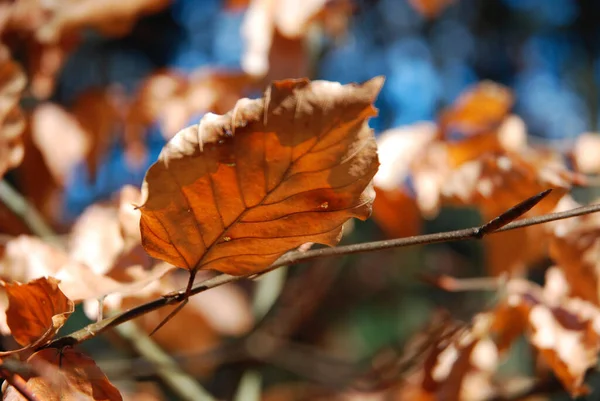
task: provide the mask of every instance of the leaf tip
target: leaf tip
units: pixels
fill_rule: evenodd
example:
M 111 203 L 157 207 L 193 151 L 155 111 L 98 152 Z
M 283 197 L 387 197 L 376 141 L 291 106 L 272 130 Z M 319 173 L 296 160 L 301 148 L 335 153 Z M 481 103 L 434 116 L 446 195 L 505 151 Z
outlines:
M 384 84 L 386 79 L 384 75 L 380 75 L 375 77 L 374 77 L 365 82 L 363 85 L 372 89 L 376 96 L 380 92 Z

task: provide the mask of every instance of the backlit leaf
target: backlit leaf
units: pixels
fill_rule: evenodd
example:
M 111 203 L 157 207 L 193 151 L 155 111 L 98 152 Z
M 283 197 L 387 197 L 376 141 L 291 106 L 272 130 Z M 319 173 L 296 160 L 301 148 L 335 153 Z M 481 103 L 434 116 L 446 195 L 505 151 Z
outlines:
M 25 122 L 19 105 L 21 94 L 26 84 L 26 80 L 23 72 L 19 65 L 12 60 L 8 49 L 0 44 L 0 177 L 2 177 L 6 171 L 18 165 L 23 160 L 23 148 L 21 135 L 25 127 Z
M 8 325 L 15 340 L 23 346 L 36 345 L 42 345 L 51 339 L 65 323 L 67 319 L 74 310 L 74 303 L 64 295 L 58 286 L 58 280 L 51 278 L 41 278 L 25 284 L 16 282 L 4 284 L 8 297 L 9 305 L 6 312 Z
M 208 114 L 199 124 L 182 130 L 165 146 L 157 162 L 148 170 L 143 187 L 143 200 L 141 226 L 143 244 L 148 253 L 177 266 L 191 270 L 210 269 L 237 275 L 261 271 L 286 252 L 306 242 L 335 245 L 339 240 L 344 222 L 353 217 L 365 219 L 369 216 L 374 193 L 370 183 L 378 167 L 375 139 L 365 120 L 377 113 L 372 104 L 383 83 L 383 78 L 375 78 L 361 85 L 342 85 L 325 81 L 291 80 L 276 82 L 267 91 L 264 98 L 255 100 L 241 99 L 231 112 L 223 116 Z
M 499 305 L 496 320 L 493 326 L 502 347 L 505 348 L 523 329 L 532 346 L 539 352 L 539 357 L 555 374 L 572 396 L 585 395 L 589 390 L 584 383 L 586 371 L 597 364 L 597 355 L 600 350 L 600 308 L 586 301 L 569 296 L 570 288 L 561 269 L 554 267 L 547 270 L 545 287 L 541 287 L 534 283 L 519 279 L 513 279 L 507 285 L 505 302 Z
M 28 378 L 27 387 L 36 395 L 39 400 L 50 401 L 119 401 L 123 399 L 118 390 L 111 384 L 106 376 L 91 358 L 71 348 L 58 349 L 48 348 L 37 352 L 30 357 L 27 362 L 32 365 L 39 376 Z M 25 399 L 15 388 L 9 386 L 4 392 L 3 401 L 20 401 Z

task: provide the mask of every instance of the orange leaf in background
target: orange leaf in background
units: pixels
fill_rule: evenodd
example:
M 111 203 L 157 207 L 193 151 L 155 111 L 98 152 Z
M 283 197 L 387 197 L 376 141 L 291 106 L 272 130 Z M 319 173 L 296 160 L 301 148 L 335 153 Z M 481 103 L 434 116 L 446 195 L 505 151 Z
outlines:
M 583 299 L 596 305 L 600 305 L 600 217 L 597 213 L 552 223 L 550 233 L 549 256 L 563 271 L 567 281 L 570 285 L 572 295 Z M 570 196 L 565 196 L 557 206 L 556 211 L 564 211 L 583 206 L 573 200 Z
M 141 83 L 140 88 L 135 95 L 131 103 L 126 119 L 125 134 L 128 141 L 137 141 L 141 143 L 146 129 L 152 124 L 157 121 L 161 122 L 162 126 L 161 132 L 168 138 L 176 132 L 171 132 L 170 124 L 165 124 L 164 119 L 176 120 L 179 128 L 186 123 L 188 117 L 184 111 L 170 109 L 166 111 L 166 106 L 171 103 L 175 103 L 179 107 L 187 89 L 188 81 L 186 77 L 174 71 L 166 70 L 159 70 L 148 77 Z M 169 116 L 175 111 L 176 116 Z
M 552 193 L 540 204 L 546 212 L 552 210 L 559 200 L 571 186 L 573 182 L 581 183 L 579 177 L 569 172 L 561 162 L 550 159 L 541 162 L 523 155 L 507 153 L 503 155 L 495 155 L 489 154 L 478 159 L 464 164 L 446 177 L 440 188 L 440 194 L 444 201 L 449 203 L 469 205 L 476 205 L 484 211 L 485 218 L 491 219 L 511 207 L 537 193 L 549 188 L 558 189 Z
M 377 113 L 372 104 L 383 83 L 383 78 L 375 78 L 361 85 L 343 85 L 326 81 L 288 80 L 274 83 L 260 100 L 241 99 L 229 114 L 222 116 L 208 114 L 198 125 L 182 130 L 165 146 L 157 162 L 148 170 L 142 189 L 144 201 L 141 222 L 142 242 L 148 254 L 188 270 L 209 269 L 238 275 L 262 271 L 284 253 L 307 242 L 335 245 L 339 241 L 343 224 L 351 217 L 366 219 L 369 215 L 374 194 L 370 182 L 378 167 L 375 139 L 365 120 Z
M 597 156 L 600 152 L 600 135 L 597 133 L 584 133 L 578 136 L 572 150 L 571 157 L 577 171 L 586 174 L 596 174 L 600 173 L 600 160 Z
M 111 384 L 106 376 L 91 358 L 71 348 L 65 348 L 61 350 L 49 348 L 34 353 L 27 361 L 40 375 L 36 377 L 30 377 L 27 381 L 27 386 L 40 400 L 49 401 L 122 401 L 123 399 L 118 390 Z M 26 400 L 15 388 L 9 386 L 4 392 L 3 401 L 19 401 Z
M 389 130 L 379 135 L 377 139 L 379 160 L 381 164 L 373 180 L 377 195 L 374 202 L 373 218 L 389 237 L 404 237 L 418 234 L 420 230 L 422 217 L 416 201 L 405 186 L 407 180 L 410 174 L 410 167 L 414 162 L 435 139 L 436 125 L 429 123 L 418 123 L 413 125 Z
M 465 136 L 471 136 L 496 129 L 508 114 L 514 103 L 514 97 L 509 89 L 496 83 L 489 81 L 484 81 L 463 92 L 457 100 L 448 108 L 442 112 L 439 118 L 439 126 L 440 132 L 443 137 L 447 137 L 449 134 L 457 132 Z
M 386 191 L 379 188 L 375 187 L 376 196 L 373 205 L 373 218 L 385 233 L 388 237 L 395 238 L 407 237 L 419 234 L 421 232 L 422 220 L 423 220 L 414 198 L 403 189 L 399 189 Z
M 27 72 L 30 79 L 30 91 L 37 99 L 47 99 L 53 94 L 55 89 L 56 79 L 68 57 L 77 47 L 80 42 L 80 34 L 71 33 L 67 36 L 61 37 L 57 42 L 45 43 L 41 43 L 33 38 L 27 40 L 26 44 L 28 56 L 27 67 Z
M 538 351 L 541 359 L 547 364 L 573 397 L 585 394 L 589 391 L 584 383 L 584 377 L 587 370 L 596 366 L 598 359 L 597 355 L 600 350 L 600 308 L 579 298 L 569 298 L 569 286 L 562 271 L 554 266 L 547 271 L 545 284 L 543 288 L 534 283 L 518 279 L 510 280 L 506 290 L 506 302 L 502 307 L 504 316 L 503 323 L 493 325 L 502 339 L 514 338 L 516 334 L 513 326 L 517 322 L 526 322 L 525 328 L 529 341 Z M 507 318 L 505 318 L 512 308 L 513 318 Z
M 31 115 L 31 138 L 32 142 L 41 154 L 50 172 L 57 183 L 64 185 L 67 176 L 78 163 L 85 159 L 91 146 L 92 138 L 87 134 L 74 116 L 56 104 L 47 102 L 40 105 L 34 109 Z M 61 146 L 55 146 L 59 142 Z
M 140 203 L 140 190 L 132 186 L 126 186 L 119 192 L 119 197 L 112 201 L 93 204 L 87 208 L 79 217 L 72 228 L 69 244 L 69 251 L 71 258 L 88 266 L 97 274 L 106 276 L 118 263 L 123 267 L 128 264 L 138 264 L 146 268 L 150 267 L 152 260 L 143 252 L 136 252 L 136 246 L 141 247 L 139 231 L 140 212 L 133 206 Z M 132 225 L 137 229 L 133 232 Z
M 234 10 L 243 9 L 249 6 L 250 0 L 225 0 L 224 8 L 227 10 Z
M 90 177 L 95 178 L 97 167 L 109 148 L 123 122 L 124 116 L 123 111 L 119 111 L 119 98 L 116 92 L 110 88 L 96 88 L 84 91 L 76 99 L 71 111 L 89 142 L 85 159 L 86 159 Z
M 147 128 L 156 122 L 160 124 L 161 132 L 166 140 L 170 139 L 185 125 L 194 117 L 209 112 L 223 114 L 232 108 L 238 100 L 257 86 L 254 78 L 240 71 L 229 71 L 221 70 L 201 69 L 186 77 L 174 71 L 164 70 L 154 73 L 143 82 L 140 89 L 136 94 L 130 105 L 125 124 L 125 142 L 132 149 L 143 145 L 143 141 Z
M 21 95 L 26 84 L 25 76 L 18 64 L 13 61 L 7 48 L 0 44 L 0 178 L 4 175 L 6 171 L 20 164 L 23 158 L 24 154 L 21 136 L 25 126 L 25 121 L 19 105 Z
M 6 311 L 7 323 L 15 340 L 22 346 L 34 347 L 42 345 L 51 340 L 74 311 L 74 303 L 64 295 L 58 287 L 58 280 L 51 278 L 41 278 L 25 284 L 17 283 L 5 283 L 4 287 L 7 292 L 9 305 Z
M 170 4 L 170 0 L 132 0 L 128 1 L 112 0 L 99 0 L 69 1 L 62 0 L 47 2 L 22 0 L 11 2 L 0 10 L 0 34 L 6 43 L 17 51 L 25 50 L 28 55 L 28 74 L 31 84 L 30 91 L 36 98 L 48 98 L 55 90 L 55 80 L 70 52 L 74 50 L 80 42 L 80 31 L 88 27 L 99 29 L 104 35 L 120 36 L 129 32 L 139 17 L 162 10 Z
M 489 221 L 523 200 L 550 187 L 555 189 L 551 194 L 533 209 L 525 214 L 524 217 L 537 216 L 552 212 L 561 198 L 571 186 L 573 182 L 579 183 L 579 177 L 569 172 L 561 161 L 543 157 L 537 160 L 538 154 L 522 155 L 508 153 L 501 156 L 490 155 L 464 164 L 446 177 L 440 187 L 441 201 L 445 204 L 471 205 L 479 207 L 484 221 Z M 487 266 L 490 273 L 494 276 L 506 271 L 512 272 L 523 271 L 530 263 L 538 261 L 547 254 L 548 238 L 543 226 L 533 226 L 527 228 L 485 237 Z M 417 189 L 422 184 L 415 180 Z
M 163 263 L 156 264 L 150 269 L 145 269 L 137 264 L 125 264 L 117 269 L 113 268 L 108 275 L 96 274 L 88 266 L 73 259 L 65 251 L 34 237 L 20 236 L 8 242 L 0 259 L 0 277 L 5 280 L 25 282 L 45 276 L 53 276 L 61 281 L 59 285 L 62 292 L 66 294 L 69 299 L 76 301 L 98 298 L 113 293 L 125 294 L 141 290 L 150 283 L 158 279 L 167 272 L 173 269 L 173 266 Z M 6 333 L 10 330 L 3 325 L 0 318 L 0 330 Z M 141 259 L 148 256 L 140 255 Z
M 394 399 L 401 400 L 464 400 L 481 401 L 490 399 L 496 392 L 492 378 L 498 366 L 499 358 L 497 347 L 491 339 L 489 333 L 489 316 L 485 314 L 475 316 L 472 327 L 461 327 L 456 324 L 451 324 L 431 340 L 431 344 L 418 368 L 397 386 Z
M 242 34 L 246 44 L 246 48 L 242 57 L 242 67 L 248 74 L 259 77 L 265 77 L 266 82 L 278 79 L 289 78 L 299 78 L 309 75 L 309 59 L 305 39 L 311 25 L 316 22 L 322 22 L 325 26 L 325 30 L 335 34 L 339 34 L 345 31 L 347 21 L 352 8 L 348 0 L 314 0 L 299 2 L 292 1 L 252 0 L 246 13 L 242 28 Z
M 36 36 L 42 42 L 55 42 L 60 38 L 84 27 L 92 27 L 100 30 L 103 34 L 113 36 L 121 36 L 129 32 L 138 18 L 144 15 L 159 12 L 170 4 L 171 0 L 131 0 L 127 1 L 115 0 L 83 0 L 78 2 L 64 1 L 55 1 L 46 10 L 46 21 L 39 29 Z
M 233 70 L 213 70 L 204 68 L 192 73 L 188 79 L 188 87 L 186 93 L 186 104 L 189 110 L 188 114 L 190 118 L 194 116 L 208 112 L 223 114 L 232 109 L 239 98 L 243 97 L 249 90 L 253 90 L 258 88 L 256 80 L 252 77 L 241 71 Z
M 443 10 L 456 0 L 408 0 L 415 10 L 425 17 L 430 19 L 434 18 L 440 14 Z

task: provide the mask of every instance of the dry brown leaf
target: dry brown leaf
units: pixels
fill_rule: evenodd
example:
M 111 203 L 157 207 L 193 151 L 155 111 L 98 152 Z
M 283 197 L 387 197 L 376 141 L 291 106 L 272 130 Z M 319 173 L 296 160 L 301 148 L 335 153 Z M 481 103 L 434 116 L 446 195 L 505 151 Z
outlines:
M 3 14 L 0 18 L 0 33 L 9 45 L 19 51 L 25 50 L 28 54 L 28 75 L 31 79 L 31 93 L 38 98 L 48 98 L 54 91 L 55 79 L 68 55 L 80 43 L 80 31 L 88 27 L 94 28 L 106 35 L 120 36 L 129 32 L 139 17 L 162 10 L 169 5 L 170 0 L 134 0 L 130 1 L 108 0 L 90 0 L 78 1 L 62 0 L 47 2 L 36 0 L 23 0 L 13 2 L 2 9 Z
M 140 290 L 150 283 L 157 280 L 174 267 L 163 263 L 156 264 L 149 270 L 137 265 L 130 265 L 118 270 L 121 275 L 117 278 L 96 274 L 85 264 L 75 261 L 64 251 L 44 242 L 38 238 L 25 236 L 20 236 L 8 242 L 5 247 L 0 263 L 0 277 L 5 280 L 25 282 L 45 276 L 51 276 L 61 280 L 59 286 L 62 292 L 74 301 L 93 299 L 112 293 L 120 293 L 125 294 Z M 9 331 L 0 324 L 0 330 Z
M 61 221 L 63 214 L 63 200 L 64 188 L 59 177 L 55 177 L 47 163 L 44 155 L 35 143 L 33 137 L 31 115 L 23 135 L 24 155 L 22 163 L 13 172 L 20 191 L 23 196 L 31 202 L 32 206 L 38 210 L 50 225 L 60 231 Z M 65 145 L 66 150 L 65 154 L 65 158 L 69 157 L 70 146 Z M 62 136 L 55 133 L 54 137 L 58 139 Z M 59 167 L 56 163 L 53 168 Z M 57 147 L 54 147 L 55 154 Z
M 552 370 L 573 397 L 585 394 L 589 391 L 584 383 L 584 377 L 587 370 L 595 366 L 597 362 L 597 355 L 600 350 L 600 310 L 594 305 L 579 298 L 572 298 L 568 296 L 570 288 L 561 269 L 555 267 L 547 270 L 546 283 L 543 288 L 533 283 L 517 279 L 511 280 L 506 287 L 506 302 L 500 305 L 500 316 L 493 326 L 504 348 L 518 335 L 520 330 L 524 329 L 532 346 L 536 348 L 541 358 Z
M 449 174 L 441 185 L 440 192 L 444 202 L 467 205 L 476 205 L 482 209 L 485 218 L 493 218 L 509 208 L 537 193 L 549 188 L 558 189 L 540 204 L 546 212 L 551 211 L 574 182 L 579 182 L 578 177 L 569 172 L 561 162 L 549 159 L 537 164 L 537 160 L 532 160 L 522 155 L 506 153 L 502 155 L 485 155 L 474 161 L 466 163 Z
M 597 156 L 600 152 L 600 135 L 597 133 L 582 133 L 577 139 L 572 151 L 572 157 L 576 170 L 585 174 L 596 174 L 600 173 L 600 160 Z
M 54 179 L 64 186 L 66 177 L 78 163 L 85 159 L 91 144 L 91 138 L 87 134 L 74 116 L 59 106 L 53 103 L 43 103 L 34 109 L 31 116 L 31 135 L 33 143 L 40 152 Z M 57 146 L 58 142 L 62 146 Z
M 490 81 L 483 81 L 463 92 L 458 99 L 454 102 L 452 106 L 442 112 L 439 118 L 440 132 L 443 137 L 459 134 L 467 137 L 487 132 L 496 130 L 505 117 L 507 117 L 514 102 L 514 98 L 510 90 L 506 87 Z
M 523 216 L 528 217 L 536 216 L 552 212 L 559 201 L 574 181 L 578 183 L 578 178 L 569 172 L 561 161 L 550 158 L 542 162 L 522 155 L 506 153 L 500 156 L 489 155 L 464 164 L 447 176 L 441 186 L 442 203 L 477 206 L 481 212 L 484 221 L 489 221 L 520 202 L 548 188 L 554 188 L 553 192 L 533 209 Z M 548 237 L 545 233 L 545 228 L 541 226 L 534 226 L 508 233 L 499 233 L 485 238 L 487 265 L 491 275 L 498 275 L 506 271 L 525 271 L 526 267 L 544 257 L 547 251 Z
M 240 71 L 234 70 L 230 71 L 224 70 L 201 69 L 192 73 L 188 80 L 189 84 L 186 93 L 186 98 L 189 117 L 206 113 L 211 112 L 218 114 L 223 114 L 232 109 L 235 105 L 238 99 L 242 97 L 250 90 L 257 88 L 257 83 L 254 78 Z
M 550 230 L 549 256 L 563 271 L 570 286 L 572 295 L 600 306 L 600 217 L 597 213 L 588 215 L 577 217 L 553 223 Z M 566 197 L 561 200 L 555 211 L 564 211 L 582 206 L 570 197 Z
M 0 178 L 4 175 L 6 171 L 20 164 L 24 155 L 24 151 L 22 143 L 22 133 L 25 127 L 25 121 L 21 110 L 19 106 L 21 95 L 26 84 L 26 79 L 22 70 L 18 64 L 12 60 L 9 52 L 7 48 L 0 44 Z
M 47 15 L 43 25 L 38 30 L 36 34 L 38 40 L 44 43 L 55 42 L 60 38 L 85 27 L 93 27 L 106 35 L 115 36 L 121 36 L 129 32 L 138 18 L 144 15 L 160 11 L 170 5 L 170 0 L 137 0 L 133 1 L 105 0 L 85 0 L 76 2 L 66 1 L 52 2 L 46 11 Z
M 341 34 L 345 30 L 347 21 L 352 10 L 351 2 L 344 0 L 314 0 L 299 2 L 292 0 L 251 0 L 242 27 L 242 34 L 246 43 L 246 48 L 242 58 L 242 69 L 251 75 L 262 77 L 268 76 L 265 81 L 287 78 L 297 78 L 307 76 L 309 72 L 307 49 L 305 39 L 312 24 L 319 22 L 325 25 L 325 30 L 332 34 Z
M 381 164 L 373 180 L 377 196 L 376 196 L 373 207 L 373 218 L 389 237 L 404 237 L 419 234 L 422 218 L 415 199 L 406 187 L 406 182 L 410 174 L 410 167 L 423 152 L 425 148 L 435 140 L 436 126 L 430 123 L 418 123 L 413 125 L 389 130 L 379 135 L 377 139 L 379 160 Z
M 112 201 L 97 203 L 90 206 L 82 213 L 73 226 L 70 238 L 69 252 L 72 259 L 85 264 L 91 268 L 93 272 L 99 275 L 106 275 L 119 264 L 122 268 L 137 264 L 149 269 L 153 261 L 148 257 L 139 258 L 140 254 L 135 248 L 141 246 L 139 230 L 140 211 L 134 208 L 140 201 L 140 192 L 138 188 L 131 186 L 126 186 L 120 192 L 118 197 Z
M 109 88 L 94 88 L 82 92 L 76 99 L 71 112 L 78 122 L 89 142 L 87 150 L 86 159 L 89 172 L 91 177 L 95 177 L 97 167 L 103 157 L 112 143 L 124 120 L 124 111 L 119 109 L 120 103 L 118 92 Z M 126 151 L 129 149 L 129 143 L 125 143 Z
M 142 189 L 144 201 L 141 221 L 142 243 L 149 254 L 191 271 L 210 269 L 237 275 L 261 271 L 286 252 L 307 242 L 335 245 L 339 240 L 343 223 L 352 217 L 364 219 L 370 215 L 373 192 L 370 182 L 378 167 L 375 139 L 365 120 L 376 113 L 372 104 L 383 83 L 383 78 L 375 78 L 361 85 L 342 85 L 325 81 L 291 80 L 273 83 L 263 98 L 255 100 L 241 99 L 231 112 L 223 116 L 208 114 L 198 125 L 182 130 L 165 146 L 157 162 L 148 170 Z
M 122 401 L 123 399 L 118 390 L 110 383 L 108 379 L 91 358 L 71 348 L 65 348 L 61 350 L 50 348 L 36 352 L 27 360 L 41 376 L 27 378 L 27 386 L 40 400 L 49 401 Z M 11 385 L 4 392 L 3 401 L 27 401 L 24 397 Z
M 397 400 L 458 400 L 473 401 L 490 399 L 495 393 L 492 377 L 498 366 L 498 349 L 489 334 L 490 326 L 490 320 L 488 315 L 482 314 L 475 318 L 471 327 L 449 326 L 434 339 L 419 368 L 407 378 L 405 382 L 399 385 L 395 395 Z
M 74 303 L 64 295 L 58 286 L 58 280 L 51 278 L 42 278 L 23 284 L 16 282 L 3 284 L 8 296 L 7 323 L 15 340 L 24 347 L 31 348 L 43 345 L 52 339 L 74 311 Z
M 56 79 L 68 57 L 76 48 L 80 42 L 80 35 L 73 33 L 59 38 L 57 42 L 44 43 L 40 43 L 32 37 L 23 44 L 27 47 L 28 57 L 27 70 L 30 77 L 30 91 L 37 99 L 46 99 L 54 93 L 55 87 Z
M 247 8 L 250 2 L 250 0 L 225 0 L 224 9 L 227 10 L 236 10 L 243 9 Z
M 413 196 L 402 188 L 394 190 L 385 190 L 375 187 L 376 196 L 373 205 L 373 218 L 388 237 L 393 238 L 407 237 L 420 234 L 423 220 L 419 209 Z
M 125 133 L 126 143 L 132 147 L 136 143 L 143 144 L 142 140 L 148 127 L 156 122 L 160 124 L 161 132 L 166 139 L 170 139 L 185 125 L 193 118 L 208 112 L 212 112 L 220 114 L 225 113 L 233 107 L 238 99 L 256 87 L 256 82 L 251 76 L 239 71 L 230 71 L 202 69 L 192 73 L 189 77 L 185 77 L 174 71 L 162 70 L 155 73 L 146 79 L 132 101 L 126 117 Z

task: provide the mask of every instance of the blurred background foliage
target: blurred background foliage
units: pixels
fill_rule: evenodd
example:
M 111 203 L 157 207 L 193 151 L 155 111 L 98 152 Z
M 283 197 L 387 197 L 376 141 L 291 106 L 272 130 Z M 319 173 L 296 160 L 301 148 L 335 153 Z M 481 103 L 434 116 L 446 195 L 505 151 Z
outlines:
M 16 59 L 24 64 L 31 82 L 21 105 L 30 118 L 24 163 L 5 177 L 40 209 L 56 231 L 64 233 L 88 205 L 109 199 L 127 183 L 138 186 L 168 138 L 180 128 L 198 121 L 205 112 L 226 112 L 239 96 L 259 96 L 268 80 L 305 76 L 348 83 L 385 75 L 387 80 L 376 104 L 380 114 L 370 122 L 377 135 L 389 129 L 437 119 L 441 109 L 452 104 L 464 90 L 485 79 L 510 87 L 515 97 L 513 112 L 524 120 L 529 141 L 566 155 L 583 133 L 597 130 L 600 122 L 600 1 L 586 0 L 330 0 L 322 11 L 319 28 L 304 29 L 298 36 L 275 34 L 268 73 L 261 75 L 265 61 L 247 55 L 248 37 L 262 34 L 264 20 L 244 28 L 249 6 L 245 1 L 177 0 L 153 2 L 149 9 L 126 20 L 119 29 L 119 19 L 84 24 L 74 33 L 66 29 L 44 57 L 35 58 L 40 45 L 17 29 L 4 35 Z M 325 261 L 286 270 L 281 277 L 238 286 L 246 298 L 261 291 L 280 295 L 264 319 L 296 344 L 307 344 L 320 352 L 311 360 L 301 347 L 264 359 L 247 352 L 243 358 L 219 348 L 212 362 L 207 350 L 219 342 L 214 335 L 197 335 L 189 341 L 203 342 L 196 350 L 174 346 L 170 350 L 211 392 L 223 399 L 233 399 L 240 379 L 249 371 L 260 372 L 268 400 L 317 399 L 304 390 L 293 391 L 286 382 L 307 382 L 343 386 L 347 367 L 326 360 L 333 356 L 354 366 L 374 364 L 372 357 L 387 348 L 398 351 L 442 306 L 464 322 L 495 301 L 488 292 L 447 293 L 428 284 L 420 276 L 431 273 L 465 277 L 486 276 L 485 250 L 479 243 L 466 242 L 397 250 Z M 177 399 L 127 343 L 115 336 L 84 344 L 114 382 L 130 390 L 129 400 Z M 441 214 L 411 234 L 457 229 L 479 224 L 481 219 L 476 208 L 443 208 Z M 532 353 L 518 343 L 503 369 L 509 375 L 531 375 Z M 344 243 L 360 242 L 387 238 L 373 220 L 356 224 Z M 29 231 L 3 209 L 2 231 L 14 235 Z M 208 330 L 189 323 L 185 328 L 174 326 L 163 328 L 173 334 L 168 340 L 175 344 L 181 331 Z M 526 274 L 540 281 L 549 262 L 543 259 Z M 299 13 L 304 1 L 278 3 Z M 77 320 L 68 321 L 69 331 L 88 319 L 81 312 Z M 80 128 L 95 132 L 81 143 Z M 218 316 L 222 304 L 206 301 Z M 592 189 L 580 192 L 584 200 L 596 195 Z M 68 159 L 82 147 L 86 157 Z M 550 386 L 556 400 L 567 396 Z M 36 134 L 45 127 L 55 127 L 54 132 Z M 57 167 L 50 166 L 56 158 L 64 162 Z M 235 313 L 251 313 L 246 305 Z M 186 103 L 201 99 L 201 105 Z

